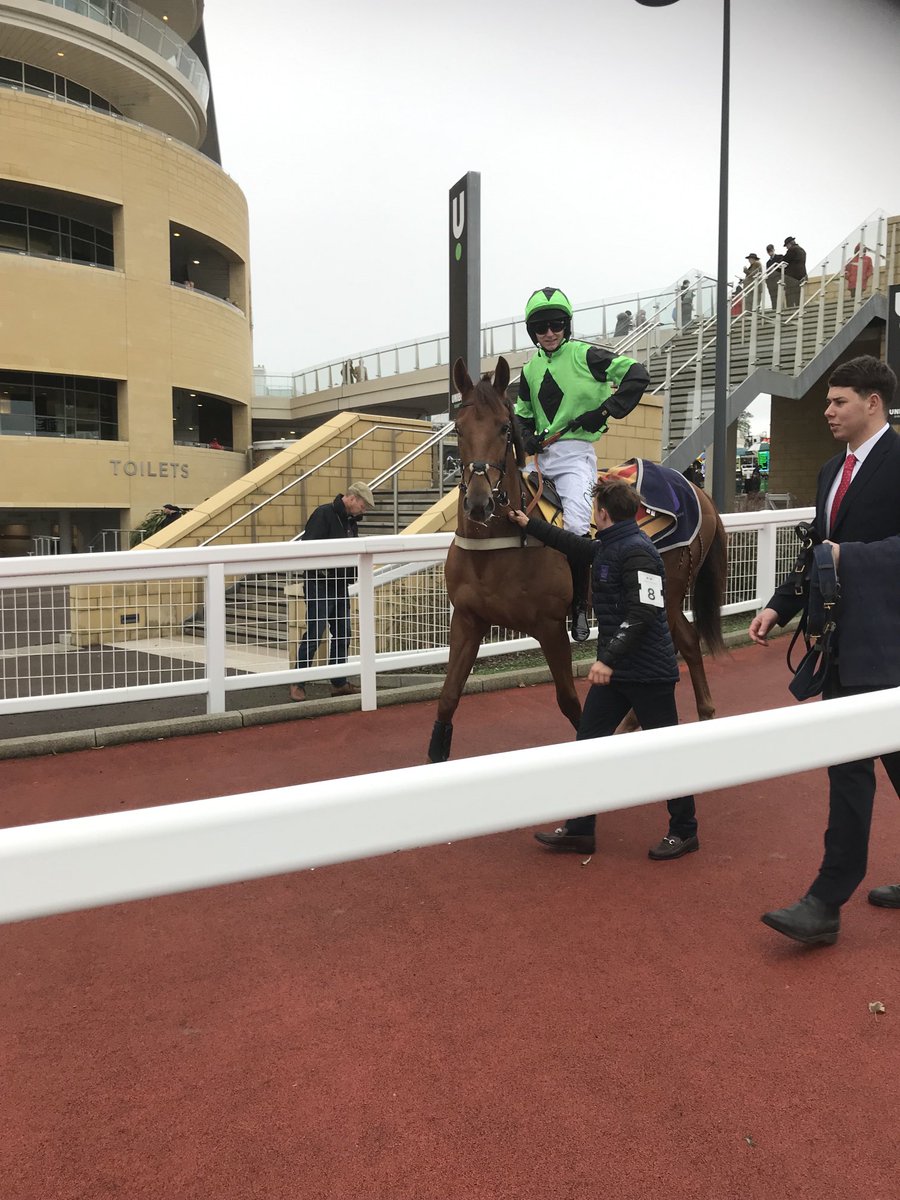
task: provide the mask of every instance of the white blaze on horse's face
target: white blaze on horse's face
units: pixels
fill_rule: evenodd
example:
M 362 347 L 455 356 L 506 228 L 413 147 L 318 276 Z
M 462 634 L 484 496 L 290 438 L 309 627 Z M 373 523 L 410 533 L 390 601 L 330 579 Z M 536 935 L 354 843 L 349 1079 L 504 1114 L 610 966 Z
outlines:
M 501 500 L 508 448 L 510 444 L 511 418 L 504 404 L 498 400 L 497 406 L 476 402 L 459 412 L 457 419 L 458 440 L 462 467 L 461 485 L 464 495 L 463 508 L 467 518 L 478 524 L 486 523 L 494 514 Z
M 462 359 L 458 358 L 454 364 L 452 378 L 461 399 L 456 409 L 456 426 L 461 467 L 460 489 L 463 501 L 462 507 L 465 518 L 477 524 L 484 524 L 495 514 L 495 509 L 508 503 L 505 487 L 508 459 L 513 450 L 512 413 L 506 398 L 510 375 L 508 362 L 500 355 L 492 378 L 486 375 L 475 384 L 472 380 Z

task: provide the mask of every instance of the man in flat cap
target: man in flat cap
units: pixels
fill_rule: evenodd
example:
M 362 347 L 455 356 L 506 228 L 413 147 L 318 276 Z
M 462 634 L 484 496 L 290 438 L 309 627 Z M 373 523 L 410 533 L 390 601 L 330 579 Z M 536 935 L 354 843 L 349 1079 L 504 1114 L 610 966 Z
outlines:
M 298 646 L 296 669 L 308 668 L 314 658 L 327 625 L 331 633 L 329 666 L 347 661 L 351 633 L 349 587 L 356 579 L 356 567 L 343 566 L 305 571 L 306 630 Z M 311 514 L 302 537 L 303 542 L 358 536 L 358 523 L 365 512 L 374 508 L 374 495 L 366 483 L 358 482 L 351 485 L 344 494 L 338 494 L 333 501 L 320 505 Z M 331 696 L 356 695 L 361 689 L 342 675 L 331 680 Z M 290 690 L 291 699 L 298 702 L 306 701 L 306 690 L 302 684 L 294 684 Z

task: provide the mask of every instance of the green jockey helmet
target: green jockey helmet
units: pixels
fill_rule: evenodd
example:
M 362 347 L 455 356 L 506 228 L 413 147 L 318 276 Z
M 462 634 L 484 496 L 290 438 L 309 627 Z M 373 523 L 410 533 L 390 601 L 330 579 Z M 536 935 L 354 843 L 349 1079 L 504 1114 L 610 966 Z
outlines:
M 528 299 L 525 309 L 526 328 L 533 343 L 538 344 L 532 326 L 535 321 L 550 319 L 565 319 L 564 340 L 571 338 L 573 310 L 569 299 L 560 289 L 553 287 L 545 287 L 535 291 Z

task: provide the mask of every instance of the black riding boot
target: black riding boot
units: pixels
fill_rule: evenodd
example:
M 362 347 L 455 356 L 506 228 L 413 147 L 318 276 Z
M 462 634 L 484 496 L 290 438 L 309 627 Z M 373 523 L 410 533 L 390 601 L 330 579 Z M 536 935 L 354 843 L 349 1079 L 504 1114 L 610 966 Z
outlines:
M 590 634 L 590 623 L 588 617 L 588 608 L 590 581 L 590 571 L 591 563 L 575 562 L 569 559 L 569 563 L 573 581 L 573 597 L 571 613 L 571 632 L 573 640 L 577 642 L 583 642 L 587 640 Z M 590 533 L 584 537 L 590 538 Z

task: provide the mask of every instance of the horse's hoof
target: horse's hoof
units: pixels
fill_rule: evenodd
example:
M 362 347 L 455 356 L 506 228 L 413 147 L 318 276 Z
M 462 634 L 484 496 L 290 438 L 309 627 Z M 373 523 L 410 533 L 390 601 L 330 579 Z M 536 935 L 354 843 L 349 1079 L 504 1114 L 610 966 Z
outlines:
M 447 761 L 450 756 L 453 728 L 451 723 L 436 721 L 433 727 L 428 753 L 428 760 L 432 763 Z

